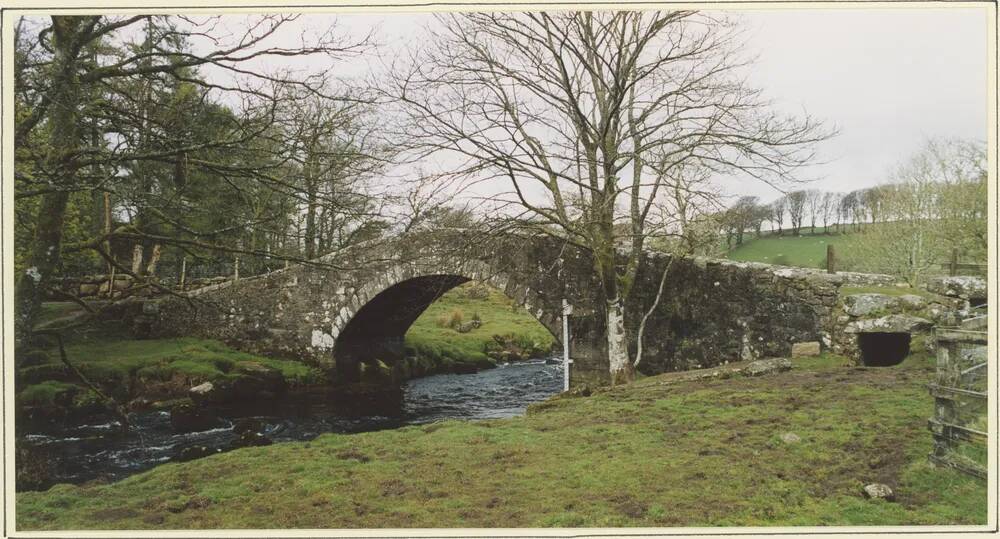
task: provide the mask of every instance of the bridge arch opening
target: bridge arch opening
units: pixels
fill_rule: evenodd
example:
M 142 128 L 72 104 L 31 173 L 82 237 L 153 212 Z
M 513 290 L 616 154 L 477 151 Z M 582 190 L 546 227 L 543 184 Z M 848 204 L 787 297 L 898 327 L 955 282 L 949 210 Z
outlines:
M 407 346 L 407 332 L 424 313 L 447 293 L 474 280 L 469 276 L 443 273 L 408 278 L 387 287 L 374 295 L 353 314 L 338 334 L 333 350 L 338 378 L 344 382 L 360 382 L 371 378 L 384 381 L 388 378 L 397 383 L 410 378 L 431 373 L 415 370 L 415 351 Z M 492 333 L 485 335 L 482 331 L 489 331 L 494 328 L 478 329 L 477 321 L 487 325 L 496 315 L 499 307 L 496 302 L 482 299 L 480 308 L 457 309 L 462 317 L 459 324 L 437 320 L 434 332 L 445 339 L 453 332 L 452 338 L 461 339 L 467 331 L 477 332 L 479 338 L 493 338 Z M 520 324 L 538 324 L 534 334 L 542 333 L 550 338 L 546 351 L 550 351 L 558 336 L 552 333 L 553 324 L 559 320 L 542 312 L 513 314 L 514 308 L 528 306 L 528 293 L 515 286 L 511 287 L 515 292 L 499 290 L 494 282 L 476 280 L 494 295 L 504 294 L 510 300 L 504 317 L 513 316 L 520 319 Z M 476 357 L 452 366 L 452 372 L 472 372 L 494 364 L 481 353 Z M 418 326 L 425 330 L 429 320 L 423 320 Z M 425 362 L 419 362 L 420 368 L 424 369 Z

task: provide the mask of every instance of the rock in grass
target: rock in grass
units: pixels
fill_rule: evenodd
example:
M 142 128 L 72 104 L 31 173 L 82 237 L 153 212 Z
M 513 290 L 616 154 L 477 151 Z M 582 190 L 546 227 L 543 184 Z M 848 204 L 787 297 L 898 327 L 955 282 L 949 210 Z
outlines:
M 866 498 L 874 499 L 879 498 L 889 501 L 895 500 L 895 495 L 891 488 L 887 485 L 879 483 L 872 483 L 863 487 L 863 493 Z
M 800 437 L 794 433 L 789 432 L 781 435 L 781 439 L 784 443 L 791 444 L 798 443 L 801 441 L 801 437 Z
M 757 376 L 790 370 L 792 367 L 790 360 L 783 358 L 772 358 L 753 361 L 743 369 L 743 373 L 749 376 Z

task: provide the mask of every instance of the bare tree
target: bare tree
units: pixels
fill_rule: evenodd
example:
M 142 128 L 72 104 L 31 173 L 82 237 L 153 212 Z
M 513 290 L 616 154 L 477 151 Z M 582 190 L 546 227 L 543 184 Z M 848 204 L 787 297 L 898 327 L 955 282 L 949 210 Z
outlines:
M 782 228 L 788 203 L 786 197 L 780 197 L 772 202 L 769 206 L 770 211 L 770 215 L 769 219 L 777 226 L 777 234 L 781 235 L 783 231 Z
M 625 306 L 641 262 L 655 203 L 668 181 L 686 167 L 706 169 L 716 174 L 736 173 L 769 182 L 790 181 L 795 170 L 812 159 L 811 144 L 829 136 L 816 121 L 770 113 L 758 89 L 748 87 L 740 73 L 748 63 L 738 56 L 739 36 L 731 22 L 717 15 L 687 11 L 472 13 L 439 16 L 440 28 L 432 33 L 427 49 L 417 54 L 386 91 L 406 112 L 413 151 L 422 155 L 445 153 L 460 164 L 452 174 L 485 180 L 503 178 L 511 189 L 495 199 L 529 217 L 538 230 L 591 253 L 604 304 L 611 382 L 628 381 L 632 376 Z M 576 211 L 566 203 L 572 195 L 582 205 Z
M 745 196 L 739 198 L 727 211 L 727 225 L 735 238 L 737 247 L 743 244 L 745 232 L 754 229 L 754 221 L 758 204 L 758 198 L 753 196 Z
M 821 212 L 820 210 L 824 193 L 818 190 L 813 189 L 806 191 L 806 205 L 810 220 L 810 233 L 814 234 L 817 220 Z
M 839 215 L 838 209 L 840 204 L 841 194 L 833 192 L 823 192 L 819 209 L 823 224 L 825 233 L 829 234 L 830 218 L 836 219 Z
M 807 199 L 807 192 L 803 190 L 799 190 L 788 193 L 786 197 L 789 216 L 793 235 L 800 235 Z
M 210 159 L 211 152 L 240 152 L 268 130 L 280 96 L 273 89 L 292 86 L 317 94 L 323 93 L 315 77 L 262 73 L 252 68 L 254 62 L 266 58 L 317 55 L 340 55 L 354 51 L 359 46 L 329 34 L 319 37 L 314 44 L 291 48 L 270 44 L 270 38 L 295 16 L 268 15 L 251 22 L 244 33 L 224 37 L 217 17 L 198 18 L 139 15 L 113 17 L 56 15 L 32 37 L 41 53 L 24 62 L 21 72 L 36 71 L 38 82 L 19 89 L 28 106 L 15 124 L 15 144 L 24 149 L 30 139 L 41 150 L 38 156 L 25 155 L 37 164 L 35 175 L 23 179 L 16 195 L 20 199 L 39 198 L 34 236 L 16 287 L 16 339 L 19 344 L 29 337 L 43 294 L 67 249 L 95 251 L 121 272 L 139 278 L 139 272 L 156 266 L 157 249 L 150 250 L 150 258 L 132 268 L 119 265 L 105 249 L 107 233 L 73 246 L 63 245 L 64 225 L 70 193 L 85 191 L 101 191 L 123 186 L 122 170 L 131 170 L 126 189 L 144 202 L 159 197 L 158 187 L 143 173 L 142 164 L 170 164 L 176 168 L 179 185 L 192 168 L 215 171 L 230 180 L 239 177 L 266 180 L 277 189 L 281 181 L 259 162 L 231 165 Z M 163 104 L 154 104 L 154 85 L 190 85 L 200 90 L 197 99 L 205 100 L 210 92 L 227 94 L 241 109 L 208 140 L 193 140 L 182 128 L 157 115 Z M 144 226 L 141 221 L 124 230 L 112 230 L 110 235 L 160 245 L 172 239 Z M 233 82 L 208 81 L 195 71 L 208 66 L 233 78 Z M 207 231 L 184 244 L 212 247 Z M 206 50 L 196 51 L 184 45 L 195 39 L 207 42 Z M 104 129 L 103 138 L 89 136 L 89 127 L 99 125 Z M 161 211 L 156 219 L 176 222 L 176 217 Z M 151 208 L 136 206 L 145 216 Z

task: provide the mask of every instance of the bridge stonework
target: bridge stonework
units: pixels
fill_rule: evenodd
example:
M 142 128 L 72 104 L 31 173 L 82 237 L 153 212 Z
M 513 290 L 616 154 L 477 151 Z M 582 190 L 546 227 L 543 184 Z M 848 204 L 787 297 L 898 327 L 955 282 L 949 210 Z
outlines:
M 488 238 L 465 231 L 442 231 L 415 234 L 391 241 L 357 246 L 304 265 L 189 292 L 190 301 L 174 297 L 158 300 L 155 319 L 149 326 L 151 336 L 194 335 L 222 340 L 241 350 L 300 360 L 336 370 L 350 380 L 359 362 L 378 359 L 390 365 L 404 357 L 403 338 L 408 327 L 428 305 L 449 289 L 469 280 L 482 281 L 500 289 L 530 312 L 561 342 L 561 307 L 564 297 L 575 308 L 570 318 L 571 384 L 605 382 L 608 378 L 603 305 L 589 255 L 554 237 L 510 235 Z M 825 272 L 722 260 L 671 257 L 665 254 L 648 253 L 627 302 L 627 330 L 634 337 L 638 323 L 654 301 L 664 269 L 668 272 L 661 300 L 645 326 L 641 371 L 648 374 L 716 365 L 731 361 L 787 355 L 795 342 L 820 341 L 831 347 L 838 288 L 845 284 L 892 284 L 888 276 Z

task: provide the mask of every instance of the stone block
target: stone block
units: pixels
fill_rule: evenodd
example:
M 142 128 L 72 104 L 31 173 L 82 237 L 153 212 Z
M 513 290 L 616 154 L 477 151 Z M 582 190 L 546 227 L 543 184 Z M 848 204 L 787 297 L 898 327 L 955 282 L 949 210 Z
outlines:
M 987 297 L 987 285 L 985 280 L 979 277 L 967 276 L 952 276 L 950 277 L 940 277 L 929 280 L 926 285 L 926 289 L 933 293 L 951 297 L 957 297 L 970 300 L 985 300 Z
M 900 302 L 904 308 L 915 310 L 923 308 L 927 303 L 925 299 L 919 295 L 907 294 L 899 297 Z
M 844 309 L 847 314 L 857 317 L 863 316 L 882 311 L 890 311 L 898 308 L 900 302 L 898 298 L 893 297 L 882 294 L 870 293 L 848 295 L 844 297 Z
M 849 324 L 845 328 L 845 333 L 910 333 L 924 331 L 928 330 L 933 327 L 933 323 L 925 319 L 909 315 L 895 314 L 879 318 L 858 320 Z
M 792 358 L 818 356 L 821 352 L 821 347 L 819 341 L 811 341 L 807 342 L 793 343 L 791 353 Z

